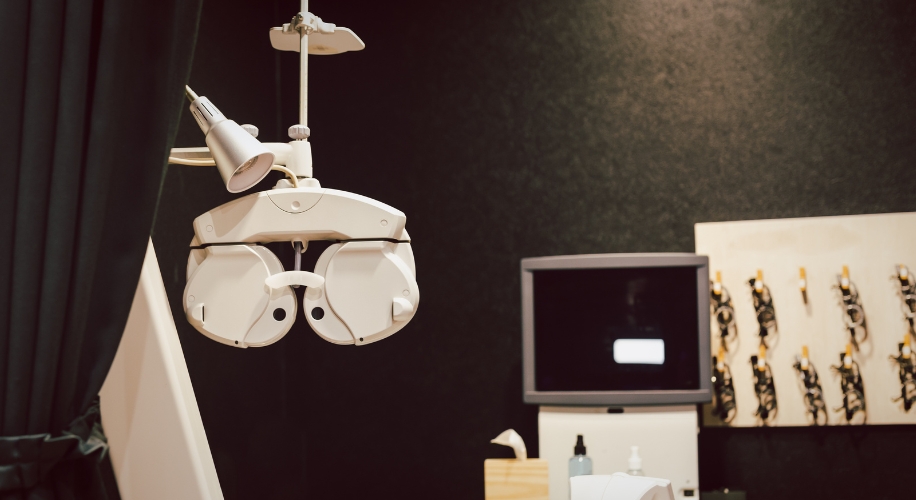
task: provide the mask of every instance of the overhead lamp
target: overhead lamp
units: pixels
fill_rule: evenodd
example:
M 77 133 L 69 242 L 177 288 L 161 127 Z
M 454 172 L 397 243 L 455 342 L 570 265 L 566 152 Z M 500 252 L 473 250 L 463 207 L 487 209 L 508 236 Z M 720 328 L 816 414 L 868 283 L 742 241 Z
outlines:
M 199 96 L 186 86 L 186 95 L 191 102 L 190 110 L 206 137 L 206 143 L 218 170 L 229 192 L 236 193 L 244 191 L 254 186 L 266 176 L 274 163 L 275 155 L 247 131 L 234 121 L 226 118 L 207 97 Z

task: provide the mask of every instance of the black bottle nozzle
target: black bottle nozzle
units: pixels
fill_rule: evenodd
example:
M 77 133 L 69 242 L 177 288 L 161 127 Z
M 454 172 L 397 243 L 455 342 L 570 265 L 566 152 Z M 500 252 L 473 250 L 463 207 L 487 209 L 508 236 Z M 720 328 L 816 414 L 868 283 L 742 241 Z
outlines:
M 582 435 L 577 435 L 577 442 L 574 449 L 574 455 L 586 455 L 586 448 L 584 444 Z

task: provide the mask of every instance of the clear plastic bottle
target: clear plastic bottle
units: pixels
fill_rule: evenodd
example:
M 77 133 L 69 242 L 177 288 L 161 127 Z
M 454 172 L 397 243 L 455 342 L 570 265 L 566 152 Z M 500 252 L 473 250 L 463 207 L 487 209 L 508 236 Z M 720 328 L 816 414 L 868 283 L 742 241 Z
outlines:
M 569 461 L 569 478 L 582 475 L 592 475 L 592 461 L 590 457 L 586 456 L 586 448 L 584 444 L 582 435 L 577 435 L 577 442 L 574 448 L 574 456 Z
M 627 473 L 632 476 L 645 476 L 642 470 L 642 462 L 641 458 L 638 454 L 638 446 L 631 446 L 631 455 L 628 462 L 629 466 Z

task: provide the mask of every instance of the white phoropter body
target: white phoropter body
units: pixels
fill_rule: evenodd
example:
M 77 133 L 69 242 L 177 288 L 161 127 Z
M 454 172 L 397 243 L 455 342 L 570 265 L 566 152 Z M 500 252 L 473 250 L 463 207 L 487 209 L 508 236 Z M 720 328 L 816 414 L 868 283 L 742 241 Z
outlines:
M 291 286 L 307 286 L 302 307 L 311 328 L 324 339 L 337 344 L 366 344 L 380 340 L 398 331 L 410 321 L 418 305 L 419 291 L 415 278 L 415 264 L 402 212 L 371 199 L 343 191 L 309 187 L 272 190 L 249 195 L 216 208 L 194 220 L 195 235 L 187 269 L 188 281 L 182 301 L 189 322 L 204 335 L 219 342 L 239 347 L 262 346 L 275 342 L 288 332 L 297 314 L 296 296 Z M 257 243 L 293 241 L 306 245 L 311 240 L 332 240 L 337 242 L 323 252 L 313 272 L 298 270 L 286 271 L 273 253 Z
M 294 287 L 306 286 L 302 309 L 312 329 L 331 343 L 363 345 L 386 338 L 410 322 L 420 300 L 414 260 L 403 212 L 372 199 L 351 193 L 323 188 L 312 176 L 312 160 L 307 123 L 307 54 L 329 55 L 364 49 L 365 45 L 351 30 L 334 26 L 307 12 L 307 2 L 302 1 L 302 10 L 287 25 L 269 30 L 271 44 L 278 50 L 300 52 L 300 123 L 289 128 L 290 143 L 260 143 L 255 140 L 258 128 L 229 121 L 207 98 L 188 91 L 192 113 L 206 135 L 208 148 L 173 149 L 172 162 L 193 165 L 217 165 L 229 191 L 240 192 L 259 182 L 270 168 L 284 171 L 290 179 L 278 182 L 274 189 L 242 197 L 203 214 L 194 221 L 195 236 L 191 244 L 183 306 L 189 322 L 208 338 L 236 347 L 266 346 L 282 338 L 294 323 L 298 309 Z M 314 272 L 300 270 L 298 254 L 294 270 L 286 271 L 277 257 L 261 244 L 288 241 L 304 252 L 310 240 L 334 241 L 319 259 Z

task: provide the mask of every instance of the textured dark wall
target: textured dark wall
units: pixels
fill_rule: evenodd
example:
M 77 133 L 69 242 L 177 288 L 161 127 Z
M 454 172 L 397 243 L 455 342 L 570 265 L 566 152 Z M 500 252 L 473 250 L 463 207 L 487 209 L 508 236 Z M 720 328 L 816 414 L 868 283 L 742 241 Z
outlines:
M 521 404 L 519 258 L 580 252 L 693 251 L 693 223 L 704 221 L 914 211 L 914 76 L 916 72 L 916 10 L 909 2 L 745 0 L 374 2 L 312 1 L 311 10 L 328 21 L 354 29 L 368 45 L 364 52 L 310 59 L 310 121 L 316 176 L 324 185 L 373 197 L 407 212 L 423 299 L 413 323 L 392 338 L 362 348 L 333 346 L 316 337 L 301 318 L 284 340 L 268 348 L 239 350 L 217 344 L 196 333 L 183 318 L 180 302 L 192 218 L 229 199 L 214 169 L 170 166 L 153 236 L 226 499 L 399 497 L 482 498 L 482 459 L 507 453 L 487 440 L 512 426 L 537 450 L 536 408 Z M 908 496 L 907 481 L 878 481 L 910 476 L 898 446 L 916 439 L 916 428 L 857 429 L 703 430 L 700 437 L 702 487 L 746 488 L 752 498 L 809 498 L 829 489 L 832 498 L 882 497 L 869 489 L 876 485 L 888 498 Z M 190 84 L 238 122 L 258 124 L 264 141 L 281 141 L 296 119 L 298 58 L 271 50 L 266 29 L 287 21 L 297 11 L 297 1 L 256 2 L 206 0 Z M 186 112 L 177 145 L 203 145 L 203 137 Z M 292 254 L 280 244 L 278 251 L 289 266 Z

